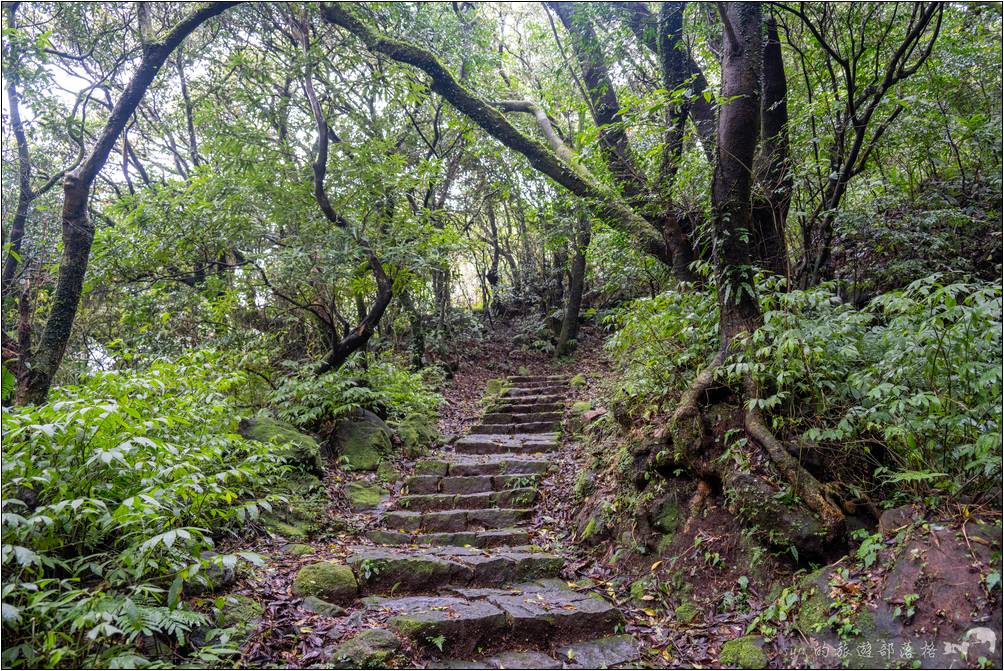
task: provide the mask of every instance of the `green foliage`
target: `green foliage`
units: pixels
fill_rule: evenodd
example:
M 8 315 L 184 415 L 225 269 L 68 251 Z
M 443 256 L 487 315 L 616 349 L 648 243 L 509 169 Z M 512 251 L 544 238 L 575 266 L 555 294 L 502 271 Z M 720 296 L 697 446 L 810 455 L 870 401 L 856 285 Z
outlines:
M 642 298 L 629 303 L 606 318 L 605 323 L 618 329 L 608 340 L 606 346 L 624 370 L 617 395 L 633 409 L 650 402 L 660 403 L 666 401 L 674 390 L 682 389 L 695 371 L 702 367 L 717 344 L 717 307 L 712 296 L 698 291 L 670 289 L 652 298 Z
M 50 403 L 3 413 L 3 605 L 5 636 L 4 663 L 9 666 L 129 666 L 147 663 L 136 652 L 136 642 L 157 638 L 178 646 L 188 644 L 190 631 L 207 623 L 205 615 L 189 610 L 180 597 L 185 586 L 204 587 L 236 568 L 237 560 L 258 561 L 253 555 L 215 555 L 213 535 L 236 532 L 245 523 L 271 508 L 270 497 L 261 497 L 284 473 L 268 445 L 240 439 L 234 432 L 238 412 L 227 391 L 245 382 L 241 373 L 221 373 L 217 355 L 200 351 L 176 363 L 158 362 L 141 372 L 97 373 L 78 386 L 57 389 Z
M 750 374 L 761 389 L 760 397 L 748 401 L 776 414 L 775 426 L 789 434 L 799 432 L 808 441 L 868 452 L 883 444 L 889 453 L 877 474 L 902 492 L 918 494 L 938 490 L 953 494 L 981 492 L 1000 479 L 1001 318 L 1002 302 L 1000 288 L 976 282 L 950 282 L 946 276 L 934 275 L 911 283 L 906 289 L 881 295 L 861 310 L 842 302 L 826 288 L 764 294 L 765 322 L 727 369 L 733 379 Z M 811 408 L 811 412 L 795 412 L 796 407 Z
M 942 492 L 952 494 L 984 492 L 1000 479 L 1001 433 L 999 406 L 1002 393 L 1001 360 L 1002 297 L 1000 287 L 975 281 L 951 281 L 948 276 L 934 275 L 915 281 L 903 290 L 883 294 L 861 309 L 844 302 L 827 285 L 807 291 L 782 291 L 774 280 L 761 278 L 758 290 L 764 309 L 764 325 L 744 341 L 722 372 L 734 386 L 750 375 L 759 388 L 759 397 L 748 400 L 773 417 L 775 430 L 788 438 L 798 436 L 851 456 L 874 453 L 881 445 L 887 453 L 875 474 L 904 496 Z M 654 298 L 637 299 L 608 319 L 618 330 L 606 344 L 625 371 L 617 394 L 631 412 L 643 412 L 646 403 L 661 407 L 703 366 L 717 345 L 717 312 L 714 293 L 669 290 Z
M 370 353 L 354 356 L 341 369 L 318 376 L 307 373 L 289 377 L 275 392 L 270 401 L 280 418 L 303 428 L 315 428 L 324 423 L 339 419 L 358 409 L 366 409 L 387 417 L 392 426 L 412 415 L 434 419 L 442 399 L 423 373 L 409 371 L 404 365 L 392 359 L 378 358 Z

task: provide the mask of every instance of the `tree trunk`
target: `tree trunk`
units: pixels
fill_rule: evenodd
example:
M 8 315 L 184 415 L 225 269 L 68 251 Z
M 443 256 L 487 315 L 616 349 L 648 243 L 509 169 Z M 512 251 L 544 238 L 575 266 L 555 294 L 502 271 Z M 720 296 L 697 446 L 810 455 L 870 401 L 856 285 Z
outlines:
M 179 23 L 161 42 L 144 44 L 141 62 L 112 111 L 104 128 L 90 153 L 80 166 L 65 176 L 62 224 L 63 249 L 56 289 L 52 299 L 51 310 L 34 357 L 25 397 L 26 403 L 41 403 L 46 399 L 54 377 L 63 359 L 79 304 L 94 235 L 94 227 L 87 214 L 92 183 L 106 162 L 125 126 L 169 55 L 198 26 L 237 3 L 233 2 L 220 2 L 207 5 L 195 11 Z
M 591 233 L 591 220 L 584 213 L 580 213 L 576 235 L 574 255 L 571 264 L 569 284 L 564 316 L 559 334 L 555 352 L 558 357 L 568 353 L 572 348 L 572 344 L 577 338 L 579 326 L 579 318 L 584 288 L 586 265 L 586 255 L 590 241 Z
M 717 159 L 712 189 L 714 264 L 720 314 L 720 345 L 722 354 L 727 354 L 735 336 L 743 332 L 751 332 L 760 326 L 762 318 L 755 291 L 747 234 L 751 224 L 751 173 L 760 125 L 760 106 L 759 95 L 763 48 L 761 29 L 761 6 L 756 3 L 729 2 L 720 4 L 725 32 L 722 62 L 722 96 L 723 102 L 719 115 Z
M 751 245 L 762 268 L 780 276 L 788 276 L 788 256 L 786 242 L 786 223 L 793 185 L 789 162 L 788 120 L 786 78 L 776 22 L 772 16 L 767 22 L 767 34 L 763 57 L 763 97 L 761 109 L 761 124 L 762 142 L 755 166 L 757 185 L 752 212 Z
M 423 319 L 410 293 L 406 291 L 401 294 L 401 301 L 403 306 L 409 317 L 412 339 L 412 366 L 415 370 L 419 370 L 424 367 L 425 351 L 425 333 Z
M 377 283 L 377 295 L 370 309 L 355 328 L 335 345 L 321 363 L 316 372 L 318 376 L 341 367 L 352 353 L 366 346 L 380 321 L 393 296 L 392 287 L 392 282 L 383 269 L 379 260 L 371 251 L 368 256 L 370 269 Z

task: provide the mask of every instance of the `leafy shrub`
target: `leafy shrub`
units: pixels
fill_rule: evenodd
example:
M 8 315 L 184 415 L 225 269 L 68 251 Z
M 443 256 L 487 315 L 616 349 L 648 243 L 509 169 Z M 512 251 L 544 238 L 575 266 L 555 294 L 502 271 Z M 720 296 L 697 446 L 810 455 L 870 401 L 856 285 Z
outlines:
M 706 365 L 708 356 L 717 346 L 717 307 L 713 295 L 701 292 L 670 289 L 654 297 L 637 299 L 605 318 L 605 324 L 618 328 L 605 345 L 625 371 L 618 383 L 618 396 L 624 400 L 629 408 L 652 402 L 658 405 L 668 400 L 674 391 L 681 390 L 688 384 L 693 372 Z
M 234 570 L 239 559 L 258 561 L 253 555 L 216 555 L 213 536 L 238 530 L 242 524 L 271 508 L 269 497 L 260 498 L 284 473 L 269 445 L 241 439 L 234 432 L 239 413 L 227 391 L 246 382 L 242 373 L 225 372 L 212 353 L 200 352 L 174 363 L 158 362 L 139 372 L 97 373 L 78 386 L 56 388 L 49 403 L 3 413 L 3 588 L 4 664 L 8 666 L 45 667 L 135 666 L 146 663 L 140 647 L 156 638 L 184 646 L 192 629 L 208 623 L 206 616 L 186 608 L 180 597 L 185 585 L 206 585 L 214 575 Z
M 940 274 L 914 281 L 906 289 L 880 295 L 861 311 L 843 303 L 826 288 L 765 295 L 765 325 L 755 333 L 744 353 L 736 357 L 728 372 L 733 376 L 751 374 L 764 393 L 752 401 L 769 410 L 786 410 L 777 415 L 778 429 L 801 432 L 808 441 L 867 451 L 882 444 L 888 452 L 877 474 L 890 483 L 909 483 L 917 495 L 933 488 L 956 494 L 981 492 L 1000 479 L 1001 440 L 1000 403 L 1002 394 L 1001 361 L 1002 300 L 1000 287 L 981 283 L 952 282 Z
M 288 378 L 274 393 L 271 402 L 280 418 L 303 428 L 316 428 L 322 423 L 339 419 L 358 409 L 367 409 L 387 418 L 391 424 L 413 415 L 423 416 L 433 420 L 442 397 L 432 388 L 437 372 L 422 373 L 409 371 L 405 364 L 391 360 L 378 359 L 371 353 L 354 355 L 343 367 L 320 376 L 305 374 Z
M 749 337 L 721 373 L 735 388 L 748 375 L 756 382 L 761 394 L 748 402 L 757 404 L 772 418 L 775 430 L 787 439 L 800 438 L 846 455 L 864 455 L 878 467 L 874 475 L 887 484 L 895 484 L 900 495 L 924 495 L 937 491 L 954 494 L 986 492 L 1000 477 L 1001 447 L 1002 294 L 999 286 L 972 281 L 951 281 L 948 276 L 934 275 L 915 281 L 903 290 L 883 294 L 861 309 L 842 301 L 829 285 L 805 291 L 782 291 L 776 280 L 758 278 L 758 291 L 764 311 L 764 326 Z M 669 290 L 653 298 L 635 300 L 608 318 L 619 330 L 608 339 L 607 346 L 624 370 L 616 395 L 634 411 L 654 399 L 657 408 L 665 406 L 707 361 L 717 346 L 717 307 L 713 292 Z

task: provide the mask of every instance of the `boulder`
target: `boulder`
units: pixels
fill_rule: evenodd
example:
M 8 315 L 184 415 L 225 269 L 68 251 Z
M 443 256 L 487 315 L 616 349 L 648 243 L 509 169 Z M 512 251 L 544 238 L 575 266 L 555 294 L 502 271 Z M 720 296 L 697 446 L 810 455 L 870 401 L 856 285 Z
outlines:
M 349 664 L 357 668 L 388 668 L 388 661 L 401 649 L 401 641 L 392 633 L 384 629 L 375 628 L 361 632 L 338 647 L 334 653 L 334 663 L 339 664 Z
M 293 580 L 292 587 L 293 594 L 302 597 L 314 596 L 336 604 L 349 602 L 355 598 L 358 591 L 358 587 L 355 576 L 349 566 L 333 561 L 325 561 L 304 566 L 297 573 Z
M 385 422 L 372 412 L 365 410 L 359 410 L 338 422 L 329 442 L 330 447 L 334 453 L 338 455 L 341 463 L 346 470 L 375 471 L 391 450 L 391 431 Z
M 254 417 L 242 419 L 238 427 L 239 434 L 247 439 L 282 446 L 281 457 L 284 461 L 312 475 L 319 477 L 324 476 L 324 466 L 319 445 L 313 437 L 298 430 L 292 425 L 275 419 L 265 414 L 259 414 Z

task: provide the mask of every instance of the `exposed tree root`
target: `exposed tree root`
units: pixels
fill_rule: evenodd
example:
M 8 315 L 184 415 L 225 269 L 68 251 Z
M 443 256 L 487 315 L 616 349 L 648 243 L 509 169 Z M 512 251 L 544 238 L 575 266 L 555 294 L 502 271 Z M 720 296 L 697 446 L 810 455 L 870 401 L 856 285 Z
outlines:
M 697 481 L 696 491 L 687 504 L 688 517 L 683 530 L 686 535 L 691 532 L 694 521 L 702 515 L 707 500 L 712 492 L 711 486 L 703 479 Z
M 764 448 L 771 460 L 799 498 L 814 512 L 819 515 L 826 527 L 828 540 L 836 540 L 844 534 L 845 528 L 844 515 L 840 508 L 832 503 L 826 496 L 826 488 L 793 457 L 765 424 L 759 409 L 753 408 L 746 411 L 744 425 L 751 437 Z M 747 396 L 754 397 L 756 392 L 751 382 L 745 384 Z
M 677 424 L 698 415 L 700 411 L 700 399 L 711 389 L 715 386 L 714 373 L 724 363 L 724 354 L 719 353 L 711 363 L 697 375 L 694 381 L 681 397 L 679 403 L 670 420 L 671 424 Z
M 827 495 L 827 487 L 821 483 L 799 463 L 773 434 L 767 426 L 759 409 L 753 408 L 745 412 L 744 426 L 752 439 L 762 447 L 780 474 L 808 509 L 820 517 L 827 542 L 838 542 L 846 531 L 844 514 L 840 506 L 833 503 Z M 701 444 L 700 438 L 704 430 L 702 425 L 701 411 L 705 396 L 715 386 L 714 373 L 725 361 L 725 354 L 719 353 L 711 363 L 697 375 L 694 381 L 681 397 L 679 403 L 670 420 L 670 429 L 674 442 L 675 459 L 680 462 L 691 462 L 697 458 L 695 448 Z M 757 391 L 752 381 L 747 379 L 743 387 L 744 396 L 755 399 Z M 691 503 L 692 507 L 701 505 L 701 487 L 699 483 L 698 491 Z

